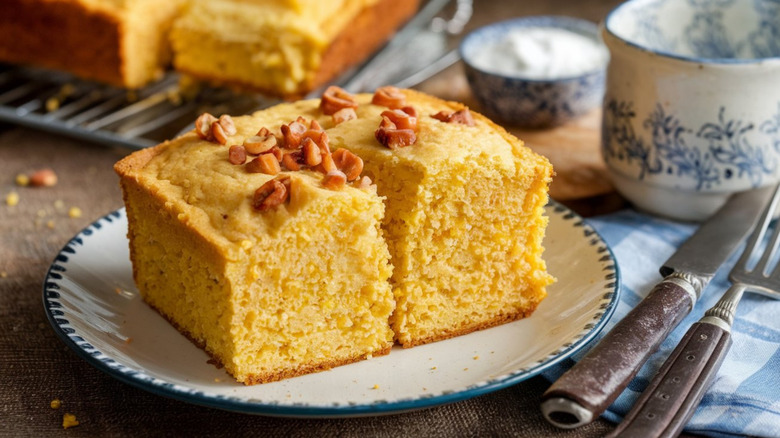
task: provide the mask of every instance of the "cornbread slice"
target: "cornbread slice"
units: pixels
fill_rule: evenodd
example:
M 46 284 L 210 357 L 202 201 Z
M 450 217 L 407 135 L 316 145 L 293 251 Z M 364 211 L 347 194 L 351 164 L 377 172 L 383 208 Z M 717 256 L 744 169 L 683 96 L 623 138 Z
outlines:
M 128 88 L 138 88 L 157 78 L 170 61 L 170 49 L 168 41 L 168 30 L 183 0 L 3 0 L 0 4 L 0 61 L 19 63 L 68 71 L 88 79 L 93 79 Z
M 444 101 L 412 90 L 404 90 L 406 105 L 416 110 L 418 130 L 414 144 L 392 150 L 380 144 L 374 136 L 386 107 L 371 104 L 372 95 L 357 95 L 357 118 L 340 124 L 329 131 L 332 148 L 345 147 L 365 161 L 364 173 L 375 181 L 379 194 L 385 198 L 386 211 L 383 224 L 394 267 L 392 279 L 397 306 L 391 320 L 397 341 L 407 347 L 455 336 L 529 316 L 546 295 L 545 287 L 554 281 L 544 267 L 542 241 L 548 219 L 543 214 L 552 173 L 551 163 L 524 146 L 522 142 L 483 116 L 472 112 L 475 126 L 444 122 L 432 117 L 438 113 L 464 110 L 464 105 Z
M 130 155 L 114 166 L 120 177 L 129 225 L 129 238 L 134 277 L 143 299 L 216 359 L 241 383 L 254 384 L 299 375 L 388 353 L 394 341 L 388 321 L 395 305 L 388 280 L 392 270 L 380 225 L 385 207 L 373 188 L 360 189 L 347 185 L 335 190 L 323 188 L 323 175 L 313 171 L 282 172 L 277 176 L 249 172 L 246 165 L 230 164 L 229 145 L 240 145 L 264 126 L 278 134 L 279 127 L 301 115 L 311 119 L 315 112 L 308 106 L 287 105 L 233 120 L 238 133 L 228 136 L 225 146 L 204 140 L 193 133 Z M 290 179 L 290 202 L 262 212 L 252 206 L 254 190 L 279 176 Z
M 176 22 L 171 33 L 175 68 L 195 78 L 218 84 L 232 84 L 286 97 L 298 97 L 326 82 L 366 57 L 391 36 L 395 29 L 416 11 L 419 0 L 212 0 L 208 1 L 190 1 L 181 17 Z

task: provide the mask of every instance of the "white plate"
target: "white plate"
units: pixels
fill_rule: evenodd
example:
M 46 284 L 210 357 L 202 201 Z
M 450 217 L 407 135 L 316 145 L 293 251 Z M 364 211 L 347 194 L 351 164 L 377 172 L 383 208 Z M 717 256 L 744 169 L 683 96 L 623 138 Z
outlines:
M 209 357 L 177 331 L 141 300 L 133 282 L 126 235 L 127 222 L 124 210 L 113 212 L 84 229 L 66 245 L 50 267 L 44 286 L 44 304 L 47 315 L 58 335 L 90 364 L 120 380 L 154 393 L 201 405 L 242 412 L 284 416 L 323 416 L 328 417 L 392 413 L 458 401 L 503 388 L 538 374 L 579 350 L 601 330 L 615 309 L 619 292 L 619 273 L 612 253 L 597 233 L 578 216 L 563 206 L 553 203 L 547 207 L 550 222 L 545 242 L 548 269 L 559 280 L 548 289 L 549 295 L 529 318 L 459 337 L 409 349 L 395 348 L 387 355 L 317 373 L 261 385 L 247 386 L 237 383 L 224 371 L 208 363 Z

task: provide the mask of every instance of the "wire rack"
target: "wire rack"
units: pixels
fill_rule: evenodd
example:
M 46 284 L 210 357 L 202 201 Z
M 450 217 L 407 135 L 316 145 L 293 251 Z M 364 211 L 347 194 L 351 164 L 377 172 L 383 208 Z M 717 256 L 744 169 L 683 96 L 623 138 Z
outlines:
M 280 100 L 257 94 L 238 93 L 224 88 L 204 88 L 193 97 L 185 98 L 179 87 L 179 76 L 172 71 L 159 81 L 142 89 L 130 91 L 79 79 L 65 73 L 0 64 L 0 121 L 39 129 L 93 142 L 137 149 L 152 146 L 190 129 L 195 118 L 203 112 L 218 114 L 244 114 L 276 104 Z M 387 45 L 364 64 L 344 74 L 334 82 L 354 92 L 373 90 L 377 85 L 391 84 L 407 87 L 422 82 L 460 59 L 453 42 L 471 16 L 471 0 L 430 0 L 404 28 Z M 429 52 L 426 59 L 419 59 L 421 46 Z M 405 66 L 399 59 L 413 61 Z M 440 17 L 447 12 L 449 19 Z M 321 94 L 319 89 L 311 95 Z

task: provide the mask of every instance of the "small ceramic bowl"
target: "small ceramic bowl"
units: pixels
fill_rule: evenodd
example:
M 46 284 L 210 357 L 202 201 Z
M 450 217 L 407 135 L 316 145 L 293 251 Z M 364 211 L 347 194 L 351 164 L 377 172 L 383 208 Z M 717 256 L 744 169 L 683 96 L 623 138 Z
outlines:
M 602 25 L 602 36 L 610 52 L 603 117 L 602 153 L 617 190 L 642 210 L 677 219 L 697 221 L 710 216 L 734 192 L 771 184 L 777 180 L 780 170 L 780 38 L 780 3 L 772 0 L 630 0 L 611 11 Z
M 464 62 L 467 79 L 476 98 L 485 114 L 505 124 L 525 128 L 544 128 L 563 124 L 588 112 L 601 104 L 604 91 L 605 71 L 608 55 L 600 39 L 597 24 L 588 21 L 562 16 L 530 16 L 491 24 L 473 31 L 461 40 L 460 55 Z M 503 69 L 488 65 L 479 59 L 489 47 L 506 40 L 509 33 L 539 29 L 563 30 L 587 37 L 587 42 L 594 46 L 600 60 L 586 70 L 574 74 L 545 78 L 518 72 L 507 72 Z M 498 64 L 506 60 L 499 59 L 492 61 Z M 594 59 L 586 60 L 590 65 Z

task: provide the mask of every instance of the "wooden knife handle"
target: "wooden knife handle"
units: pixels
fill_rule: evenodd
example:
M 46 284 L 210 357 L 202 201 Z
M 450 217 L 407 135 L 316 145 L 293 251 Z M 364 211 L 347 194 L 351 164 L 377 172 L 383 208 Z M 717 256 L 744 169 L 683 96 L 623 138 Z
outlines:
M 713 324 L 697 322 L 688 331 L 678 346 L 669 357 L 623 421 L 609 436 L 646 438 L 659 437 L 675 437 L 679 435 L 694 412 L 705 392 L 710 385 L 731 345 L 731 338 L 729 332 Z
M 655 286 L 651 292 L 627 315 L 583 358 L 555 382 L 542 396 L 542 410 L 545 417 L 550 423 L 562 428 L 573 428 L 589 423 L 602 414 L 626 387 L 649 357 L 667 336 L 692 309 L 694 298 L 688 290 L 679 284 L 680 280 L 674 281 L 666 279 Z

